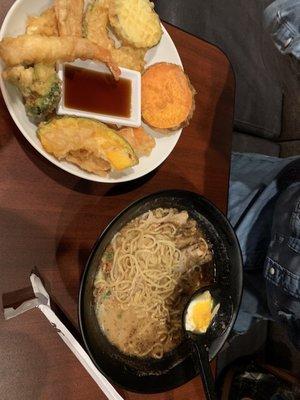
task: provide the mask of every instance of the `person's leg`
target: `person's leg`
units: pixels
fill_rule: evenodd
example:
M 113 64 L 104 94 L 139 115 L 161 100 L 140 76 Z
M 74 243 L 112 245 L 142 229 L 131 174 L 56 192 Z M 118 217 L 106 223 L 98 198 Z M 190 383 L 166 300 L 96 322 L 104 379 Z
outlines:
M 266 293 L 266 285 L 263 275 L 263 266 L 270 242 L 274 207 L 280 192 L 285 190 L 285 186 L 289 186 L 300 177 L 300 158 L 298 158 L 298 169 L 293 167 L 293 159 L 283 159 L 254 154 L 240 154 L 234 153 L 232 157 L 228 216 L 236 231 L 242 249 L 245 268 L 244 279 L 244 289 L 239 314 L 229 339 L 218 359 L 218 374 L 230 363 L 241 356 L 252 354 L 264 346 L 267 335 L 267 319 L 271 318 Z
M 262 267 L 267 249 L 269 236 L 271 227 L 272 213 L 275 201 L 279 191 L 276 181 L 276 177 L 286 166 L 292 162 L 295 158 L 288 158 L 284 159 L 266 156 L 260 154 L 242 153 L 233 153 L 232 156 L 229 193 L 228 208 L 228 217 L 235 230 L 238 237 L 242 252 L 246 270 L 261 268 Z
M 233 153 L 232 158 L 229 197 L 229 205 L 228 216 L 236 232 L 241 247 L 244 263 L 244 291 L 238 317 L 234 327 L 234 334 L 244 334 L 260 319 L 270 318 L 269 310 L 266 295 L 266 287 L 263 275 L 263 267 L 271 238 L 271 231 L 275 204 L 281 192 L 296 178 L 292 174 L 290 181 L 286 172 L 294 160 L 299 160 L 299 158 L 293 158 L 283 159 L 256 154 L 249 154 Z M 279 178 L 282 173 L 283 177 Z
M 267 282 L 266 289 L 269 308 L 274 319 L 286 328 L 289 338 L 296 348 L 300 351 L 300 176 L 298 181 L 293 184 L 281 193 L 275 207 L 271 238 L 264 269 L 264 276 Z

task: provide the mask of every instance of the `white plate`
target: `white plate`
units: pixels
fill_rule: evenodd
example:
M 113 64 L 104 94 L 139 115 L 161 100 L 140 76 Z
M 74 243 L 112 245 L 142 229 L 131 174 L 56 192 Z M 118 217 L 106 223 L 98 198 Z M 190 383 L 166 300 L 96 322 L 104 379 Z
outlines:
M 144 125 L 145 130 L 152 135 L 156 140 L 156 146 L 149 157 L 141 157 L 138 165 L 121 173 L 111 173 L 106 177 L 100 177 L 96 175 L 85 172 L 71 163 L 59 161 L 45 151 L 36 135 L 36 126 L 30 122 L 26 115 L 20 94 L 16 88 L 10 84 L 6 82 L 0 76 L 0 84 L 3 96 L 8 109 L 14 121 L 22 133 L 35 149 L 47 159 L 60 168 L 78 177 L 97 182 L 113 183 L 124 182 L 136 179 L 145 175 L 157 168 L 170 154 L 174 148 L 180 136 L 182 130 L 175 131 L 171 136 L 164 136 L 155 132 L 148 127 Z M 37 15 L 53 4 L 53 0 L 17 0 L 8 12 L 0 31 L 0 40 L 7 36 L 17 36 L 24 33 L 27 17 L 30 15 Z M 163 27 L 163 35 L 160 44 L 147 52 L 146 58 L 147 66 L 159 62 L 168 62 L 177 64 L 182 66 L 181 60 L 174 44 L 167 31 Z M 0 72 L 5 67 L 1 63 Z

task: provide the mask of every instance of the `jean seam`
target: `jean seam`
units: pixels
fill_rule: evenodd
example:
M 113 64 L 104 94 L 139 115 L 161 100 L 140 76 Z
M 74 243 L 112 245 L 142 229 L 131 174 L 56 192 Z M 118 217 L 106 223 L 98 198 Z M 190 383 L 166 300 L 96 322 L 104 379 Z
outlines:
M 292 26 L 294 25 L 291 25 L 289 21 L 283 20 L 281 22 L 283 27 L 288 28 L 286 29 L 290 32 L 289 33 L 293 34 L 292 41 L 294 38 L 294 37 L 298 35 L 298 34 L 297 30 Z M 276 34 L 272 34 L 275 35 L 276 37 Z
M 299 199 L 296 203 L 293 211 L 291 217 L 290 222 L 290 226 L 291 232 L 295 233 L 296 236 L 297 234 L 297 223 L 298 217 L 300 220 L 300 197 Z M 295 237 L 295 239 L 300 239 Z M 300 224 L 300 221 L 299 222 Z
M 270 258 L 271 257 L 267 257 L 267 262 L 268 264 L 268 260 L 271 264 L 275 264 L 275 266 L 277 266 L 280 270 L 284 270 L 284 274 L 285 273 L 297 281 L 300 281 L 300 275 L 295 274 L 283 267 L 278 263 Z
M 290 238 L 288 242 L 288 246 L 290 249 L 298 254 L 300 254 L 300 239 L 294 238 Z
M 280 284 L 273 281 L 269 276 L 265 276 L 265 279 L 270 283 L 278 288 L 283 292 L 291 297 L 295 298 L 296 299 L 300 299 L 300 294 L 298 294 L 294 291 L 289 290 L 286 286 L 280 285 Z

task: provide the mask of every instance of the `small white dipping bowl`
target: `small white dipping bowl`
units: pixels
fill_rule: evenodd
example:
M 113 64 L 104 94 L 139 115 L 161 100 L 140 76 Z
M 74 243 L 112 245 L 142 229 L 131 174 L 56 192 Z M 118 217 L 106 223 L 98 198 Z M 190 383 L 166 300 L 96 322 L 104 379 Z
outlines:
M 57 112 L 60 115 L 69 115 L 81 117 L 91 118 L 110 124 L 114 124 L 122 126 L 139 127 L 141 126 L 141 75 L 139 72 L 120 67 L 121 73 L 120 77 L 131 81 L 132 88 L 131 99 L 131 113 L 130 117 L 120 117 L 84 111 L 66 107 L 64 100 L 65 96 L 64 77 L 64 64 L 58 64 L 58 75 L 62 82 L 62 96 Z M 79 60 L 67 64 L 77 67 L 104 73 L 110 73 L 109 69 L 103 64 L 96 63 L 92 61 L 84 61 Z

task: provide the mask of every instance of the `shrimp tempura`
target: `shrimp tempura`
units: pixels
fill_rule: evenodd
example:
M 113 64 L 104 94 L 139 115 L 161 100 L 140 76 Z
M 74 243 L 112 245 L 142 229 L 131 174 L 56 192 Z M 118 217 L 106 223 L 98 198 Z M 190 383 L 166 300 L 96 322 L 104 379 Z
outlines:
M 50 37 L 38 35 L 22 35 L 15 38 L 8 37 L 3 39 L 0 43 L 0 57 L 8 67 L 22 64 L 29 65 L 38 63 L 51 64 L 57 62 L 71 62 L 78 58 L 85 60 L 89 59 L 102 62 L 108 65 L 116 80 L 120 75 L 120 71 L 118 67 L 112 59 L 110 51 L 101 47 L 85 38 L 69 37 Z

